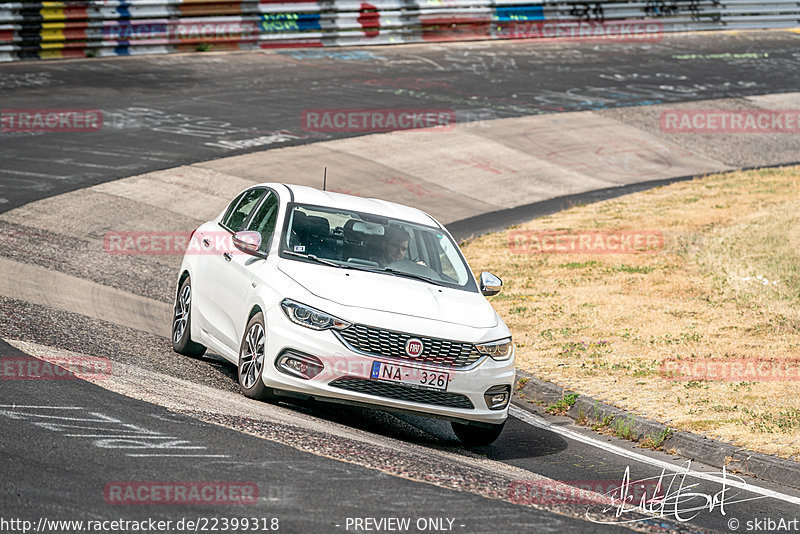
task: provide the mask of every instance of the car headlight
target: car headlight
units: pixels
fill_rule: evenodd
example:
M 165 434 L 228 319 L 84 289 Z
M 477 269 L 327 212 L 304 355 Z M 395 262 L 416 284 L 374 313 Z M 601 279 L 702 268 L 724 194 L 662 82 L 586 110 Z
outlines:
M 331 315 L 311 307 L 289 299 L 284 299 L 281 303 L 281 307 L 291 321 L 302 326 L 317 330 L 323 330 L 332 328 L 340 330 L 350 327 L 351 324 Z
M 514 354 L 513 345 L 511 338 L 507 338 L 489 343 L 477 344 L 476 345 L 477 350 L 482 354 L 488 355 L 493 359 L 499 361 L 508 360 Z

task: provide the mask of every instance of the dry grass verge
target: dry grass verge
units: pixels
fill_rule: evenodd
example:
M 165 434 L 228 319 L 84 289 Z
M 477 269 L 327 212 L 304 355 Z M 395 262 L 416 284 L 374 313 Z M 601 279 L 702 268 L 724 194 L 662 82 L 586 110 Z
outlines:
M 572 209 L 466 243 L 462 248 L 475 271 L 490 270 L 504 279 L 505 289 L 491 301 L 514 333 L 519 368 L 578 392 L 670 425 L 674 429 L 696 432 L 765 453 L 800 460 L 800 383 L 797 379 L 760 381 L 727 368 L 726 380 L 665 375 L 669 365 L 724 360 L 745 362 L 790 360 L 789 367 L 800 362 L 800 166 L 715 175 Z M 658 231 L 664 235 L 663 250 L 653 254 L 521 253 L 510 248 L 509 237 L 524 230 L 583 232 Z

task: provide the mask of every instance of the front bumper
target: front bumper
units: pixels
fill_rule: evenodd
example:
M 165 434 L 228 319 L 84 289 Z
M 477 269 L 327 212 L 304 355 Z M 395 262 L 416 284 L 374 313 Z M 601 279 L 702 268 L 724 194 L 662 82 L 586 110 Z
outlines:
M 278 306 L 270 309 L 265 318 L 267 325 L 266 359 L 262 376 L 265 386 L 287 393 L 396 411 L 407 412 L 452 420 L 494 424 L 502 423 L 507 418 L 508 406 L 500 410 L 488 408 L 484 394 L 491 386 L 508 385 L 510 391 L 515 378 L 514 358 L 504 361 L 496 361 L 486 356 L 467 370 L 420 364 L 398 359 L 364 355 L 348 349 L 331 330 L 316 331 L 292 323 Z M 371 379 L 372 366 L 376 360 L 422 371 L 448 372 L 449 378 L 446 392 L 379 381 Z M 314 356 L 322 362 L 323 368 L 314 378 L 305 379 L 282 372 L 275 365 L 276 360 L 288 351 Z

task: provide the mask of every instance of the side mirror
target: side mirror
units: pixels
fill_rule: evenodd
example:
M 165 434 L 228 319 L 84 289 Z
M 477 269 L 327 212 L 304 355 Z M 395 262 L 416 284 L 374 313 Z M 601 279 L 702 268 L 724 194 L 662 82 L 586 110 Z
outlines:
M 484 271 L 480 276 L 480 290 L 484 296 L 492 296 L 500 292 L 502 285 L 502 280 L 492 273 Z
M 235 233 L 232 238 L 232 242 L 237 249 L 249 255 L 260 257 L 266 257 L 265 253 L 259 250 L 261 243 L 261 235 L 259 232 L 251 231 L 241 231 Z

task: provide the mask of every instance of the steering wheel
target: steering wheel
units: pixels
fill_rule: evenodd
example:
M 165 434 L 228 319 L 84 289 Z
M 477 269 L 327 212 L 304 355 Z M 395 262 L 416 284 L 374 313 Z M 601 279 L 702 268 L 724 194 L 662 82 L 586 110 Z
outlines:
M 401 259 L 403 260 L 396 261 L 389 264 L 386 267 L 413 274 L 422 276 L 436 280 L 441 280 L 439 274 L 428 266 L 421 265 L 409 259 Z

